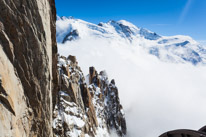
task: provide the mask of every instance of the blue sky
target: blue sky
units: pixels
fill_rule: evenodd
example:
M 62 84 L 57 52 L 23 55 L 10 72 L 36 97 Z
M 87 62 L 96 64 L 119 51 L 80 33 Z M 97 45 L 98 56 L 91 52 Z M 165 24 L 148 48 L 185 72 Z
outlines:
M 123 19 L 131 22 L 137 26 L 146 28 L 157 33 L 161 35 L 168 35 L 166 36 L 182 34 L 180 35 L 188 35 L 199 41 L 205 42 L 206 38 L 206 0 L 100 0 L 56 0 L 57 15 L 62 16 L 72 16 L 76 18 L 79 18 L 92 23 L 106 22 L 110 20 L 118 20 Z

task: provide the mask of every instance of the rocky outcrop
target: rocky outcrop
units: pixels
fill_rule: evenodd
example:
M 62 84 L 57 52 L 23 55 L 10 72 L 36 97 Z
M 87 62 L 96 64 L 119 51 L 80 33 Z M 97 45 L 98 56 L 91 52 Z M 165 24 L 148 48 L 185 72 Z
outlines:
M 107 73 L 103 71 L 98 74 L 94 67 L 90 67 L 89 71 L 89 75 L 85 78 L 74 56 L 69 56 L 68 58 L 61 56 L 59 59 L 58 68 L 59 66 L 59 84 L 60 90 L 58 96 L 58 102 L 55 107 L 54 114 L 54 120 L 53 124 L 54 136 L 66 137 L 79 137 L 96 136 L 100 137 L 109 136 L 109 134 L 112 130 L 116 131 L 119 136 L 126 136 L 126 124 L 123 109 L 120 103 L 118 95 L 118 91 L 113 79 L 110 84 L 106 74 Z
M 160 137 L 206 137 L 206 126 L 203 127 L 197 131 L 194 130 L 184 129 L 169 131 L 159 136 Z
M 68 136 L 68 137 L 73 136 L 83 136 L 87 135 L 90 136 L 94 136 L 96 133 L 96 128 L 98 124 L 93 104 L 91 101 L 91 96 L 86 84 L 84 76 L 74 56 L 69 56 L 68 58 L 64 57 L 59 57 L 59 61 L 58 65 L 59 69 L 59 85 L 60 89 L 58 97 L 58 102 L 56 106 L 55 105 L 54 116 L 53 128 L 54 130 L 54 136 L 59 136 L 63 137 Z
M 52 92 L 53 94 L 53 103 L 55 103 L 55 94 L 58 88 L 57 85 L 57 53 L 55 25 L 56 18 L 56 14 L 54 0 L 0 0 L 0 12 L 1 10 L 0 19 L 0 77 L 1 75 L 0 90 L 0 137 L 8 137 L 15 136 L 24 137 L 28 136 L 37 137 L 47 137 L 52 136 Z
M 107 126 L 108 131 L 115 130 L 119 136 L 123 136 L 127 134 L 126 122 L 122 105 L 121 106 L 118 93 L 118 89 L 115 85 L 115 81 L 113 78 L 109 83 L 108 77 L 105 71 L 102 71 L 98 74 L 94 67 L 90 67 L 90 72 L 89 76 L 90 84 L 89 89 L 96 94 L 99 101 L 93 101 L 96 102 L 104 102 L 104 105 L 103 103 L 99 106 L 102 106 L 104 111 L 104 115 L 103 116 Z M 101 92 L 96 92 L 99 90 Z
M 72 41 L 79 38 L 79 35 L 78 30 L 74 30 L 70 32 L 64 37 L 64 38 L 62 42 L 63 43 L 65 43 L 67 41 Z

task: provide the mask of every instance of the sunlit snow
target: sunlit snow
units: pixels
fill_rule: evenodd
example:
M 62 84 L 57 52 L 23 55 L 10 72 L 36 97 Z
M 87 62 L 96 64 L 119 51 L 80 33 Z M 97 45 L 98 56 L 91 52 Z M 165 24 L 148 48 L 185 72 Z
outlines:
M 165 37 L 161 36 L 158 40 L 149 40 L 139 35 L 132 35 L 130 39 L 123 37 L 117 33 L 114 27 L 107 23 L 101 23 L 104 25 L 104 29 L 99 26 L 79 20 L 64 19 L 64 20 L 57 20 L 57 37 L 59 53 L 65 56 L 71 55 L 75 55 L 84 74 L 89 74 L 88 70 L 90 66 L 94 66 L 99 71 L 106 70 L 110 78 L 114 78 L 117 86 L 119 90 L 120 100 L 124 107 L 127 121 L 128 131 L 128 135 L 132 137 L 136 136 L 141 137 L 154 137 L 169 130 L 186 128 L 193 129 L 198 129 L 205 125 L 206 121 L 205 117 L 206 113 L 204 106 L 206 103 L 206 83 L 206 68 L 203 64 L 198 65 L 194 65 L 189 61 L 185 61 L 181 56 L 192 56 L 192 50 L 196 51 L 201 57 L 201 62 L 205 62 L 205 51 L 199 51 L 199 44 L 187 36 L 181 36 Z M 61 42 L 63 38 L 71 29 L 76 29 L 79 31 L 80 39 L 73 41 L 69 41 L 63 44 Z M 139 29 L 125 21 L 119 21 L 124 23 L 123 24 L 131 26 L 135 33 L 138 33 Z M 183 48 L 185 41 L 189 41 L 188 48 Z M 183 43 L 183 47 L 176 45 L 175 47 L 175 43 Z M 169 46 L 166 48 L 165 42 Z M 155 56 L 152 54 L 159 54 Z

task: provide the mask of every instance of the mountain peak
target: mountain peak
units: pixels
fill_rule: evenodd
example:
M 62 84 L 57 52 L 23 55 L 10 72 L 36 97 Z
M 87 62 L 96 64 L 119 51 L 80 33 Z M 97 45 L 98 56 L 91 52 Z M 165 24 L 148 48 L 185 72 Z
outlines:
M 72 16 L 67 16 L 69 17 L 63 16 L 61 16 L 61 17 L 57 15 L 56 18 L 57 16 L 57 20 L 61 20 L 70 19 L 74 19 L 74 17 Z
M 151 31 L 144 28 L 138 28 L 133 24 L 125 20 L 118 20 L 120 21 L 111 20 L 106 23 L 100 22 L 98 25 L 84 21 L 79 19 L 67 18 L 62 18 L 61 20 L 57 20 L 57 41 L 60 43 L 65 43 L 71 41 L 80 41 L 83 39 L 87 42 L 89 38 L 91 41 L 101 40 L 108 43 L 115 43 L 115 45 L 125 45 L 133 47 L 140 46 L 142 47 L 149 53 L 156 56 L 159 59 L 163 61 L 167 61 L 179 63 L 184 63 L 189 62 L 195 65 L 199 63 L 206 64 L 206 49 L 195 41 L 191 37 L 178 35 L 174 36 L 161 36 L 156 33 Z
M 140 31 L 140 35 L 144 37 L 149 40 L 157 40 L 162 37 L 154 32 L 152 32 L 144 28 L 141 28 Z

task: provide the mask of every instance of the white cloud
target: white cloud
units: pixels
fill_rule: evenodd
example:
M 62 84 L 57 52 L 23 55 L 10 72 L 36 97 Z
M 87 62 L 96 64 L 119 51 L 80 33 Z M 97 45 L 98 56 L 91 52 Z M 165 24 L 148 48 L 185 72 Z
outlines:
M 187 0 L 187 2 L 179 18 L 178 24 L 181 24 L 184 20 L 187 15 L 192 4 L 193 0 Z
M 131 137 L 155 137 L 166 131 L 181 128 L 197 129 L 203 126 L 206 122 L 205 118 L 206 114 L 205 103 L 206 105 L 206 91 L 205 93 L 206 85 L 205 83 L 206 79 L 206 68 L 201 66 L 193 66 L 190 64 L 176 64 L 161 62 L 155 57 L 146 53 L 140 46 L 128 45 L 123 44 L 120 40 L 114 41 L 107 41 L 99 39 L 87 38 L 74 42 L 70 42 L 66 45 L 58 44 L 59 52 L 67 57 L 69 54 L 77 56 L 77 59 L 85 75 L 88 74 L 88 70 L 89 66 L 95 66 L 98 71 L 106 70 L 110 78 L 114 78 L 119 89 L 121 102 L 123 105 L 126 112 L 128 131 L 128 135 Z

